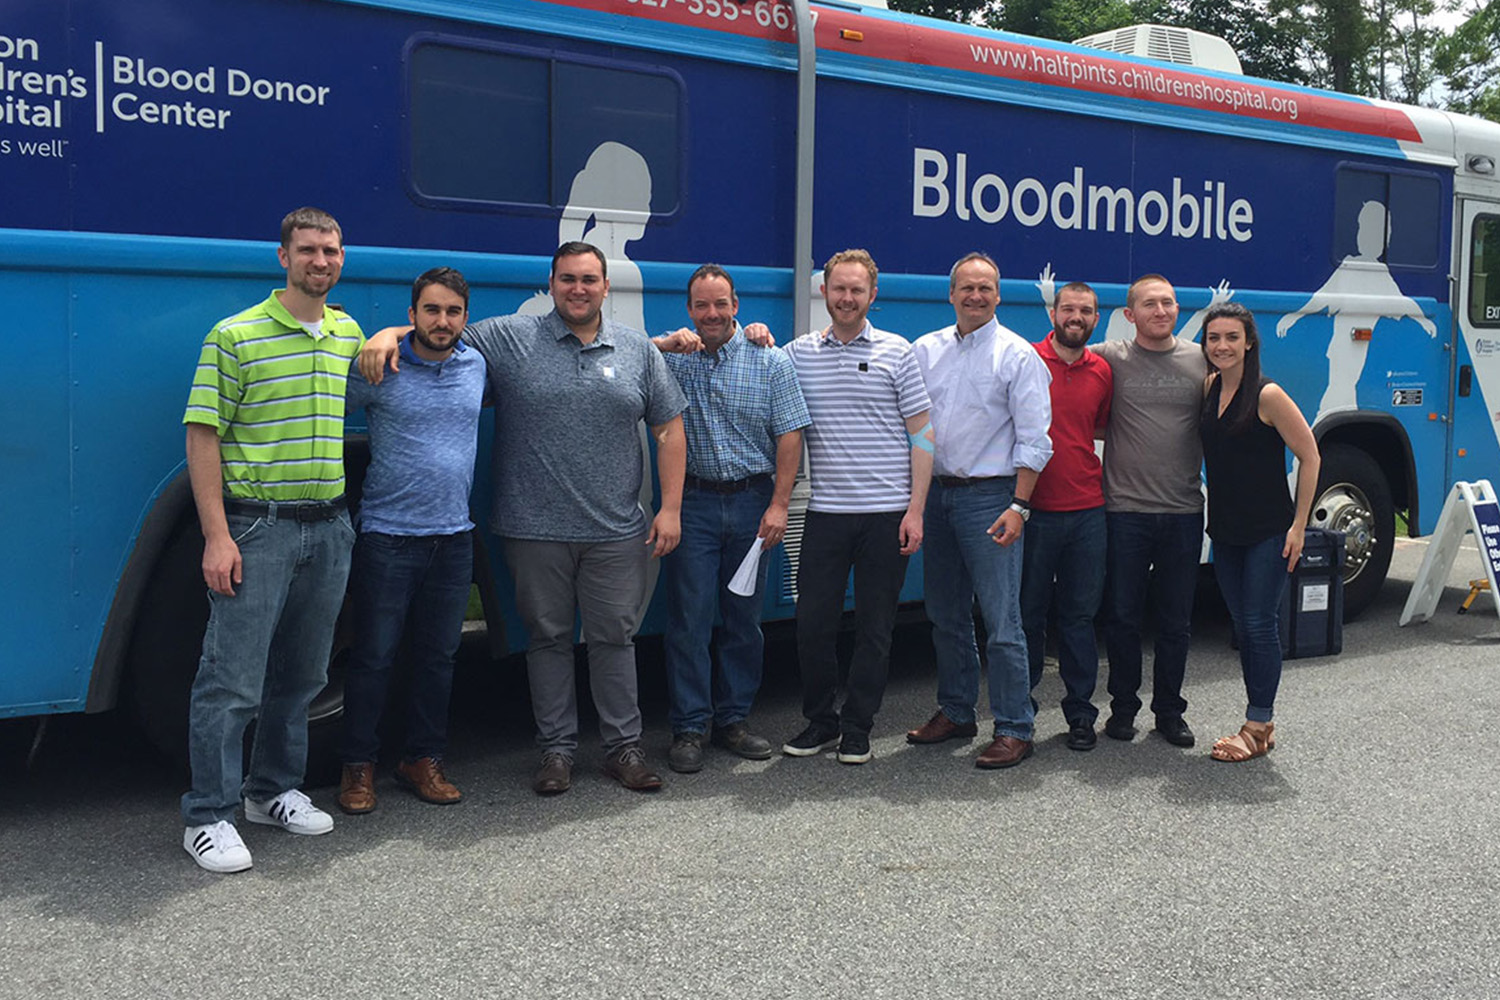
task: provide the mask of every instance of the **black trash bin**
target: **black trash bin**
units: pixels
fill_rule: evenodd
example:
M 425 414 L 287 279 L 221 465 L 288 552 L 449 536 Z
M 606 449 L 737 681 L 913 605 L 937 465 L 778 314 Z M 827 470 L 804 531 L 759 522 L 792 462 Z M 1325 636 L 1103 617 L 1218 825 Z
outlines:
M 1280 630 L 1283 659 L 1290 659 L 1331 655 L 1341 652 L 1344 597 L 1342 573 L 1345 556 L 1344 533 L 1309 527 L 1305 534 L 1304 552 L 1283 596 L 1280 613 Z

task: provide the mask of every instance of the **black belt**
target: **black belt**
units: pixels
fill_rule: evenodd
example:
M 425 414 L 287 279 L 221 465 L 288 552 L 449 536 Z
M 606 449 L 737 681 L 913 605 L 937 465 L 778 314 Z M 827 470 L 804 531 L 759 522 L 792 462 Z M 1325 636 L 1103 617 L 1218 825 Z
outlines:
M 954 488 L 962 488 L 1000 480 L 1010 478 L 998 476 L 974 477 L 970 478 L 966 477 L 937 475 L 935 477 L 939 483 L 945 487 Z
M 743 479 L 728 481 L 705 480 L 689 475 L 685 477 L 685 488 L 721 494 L 729 494 L 744 491 L 761 484 L 770 482 L 770 474 L 759 474 Z
M 224 497 L 224 507 L 226 514 L 250 517 L 266 517 L 274 507 L 277 519 L 283 517 L 302 522 L 320 522 L 334 520 L 346 507 L 346 499 L 342 495 L 329 501 L 307 501 L 269 502 L 229 497 Z

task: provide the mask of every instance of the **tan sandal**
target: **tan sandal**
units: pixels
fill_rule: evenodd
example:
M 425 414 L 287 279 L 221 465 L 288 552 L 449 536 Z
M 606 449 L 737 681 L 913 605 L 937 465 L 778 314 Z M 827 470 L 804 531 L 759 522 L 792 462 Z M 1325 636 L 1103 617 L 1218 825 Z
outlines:
M 1255 723 L 1247 721 L 1236 735 L 1218 739 L 1213 746 L 1210 754 L 1213 759 L 1226 762 L 1241 762 L 1263 756 L 1275 747 L 1274 732 L 1274 723 Z

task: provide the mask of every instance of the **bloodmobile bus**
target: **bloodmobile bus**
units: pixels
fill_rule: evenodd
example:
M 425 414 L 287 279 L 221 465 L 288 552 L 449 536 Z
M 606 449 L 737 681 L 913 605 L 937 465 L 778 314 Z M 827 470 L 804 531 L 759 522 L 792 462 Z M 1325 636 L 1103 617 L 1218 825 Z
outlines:
M 765 320 L 782 341 L 821 321 L 813 265 L 843 247 L 868 247 L 882 268 L 873 322 L 911 337 L 951 322 L 945 273 L 962 252 L 985 249 L 1002 269 L 1001 321 L 1033 340 L 1048 332 L 1044 301 L 1055 281 L 1089 280 L 1102 296 L 1098 339 L 1131 336 L 1120 310 L 1131 278 L 1160 271 L 1178 288 L 1186 337 L 1209 302 L 1231 296 L 1260 317 L 1271 371 L 1314 422 L 1325 469 L 1313 523 L 1348 532 L 1347 607 L 1367 606 L 1384 579 L 1400 512 L 1415 535 L 1430 529 L 1451 483 L 1500 471 L 1500 249 L 1500 126 L 1455 115 L 1256 80 L 1228 72 L 1016 36 L 837 2 L 695 0 L 18 0 L 0 6 L 0 308 L 12 323 L 11 358 L 0 370 L 0 600 L 0 717 L 129 708 L 159 745 L 180 748 L 206 611 L 199 532 L 185 470 L 181 416 L 204 332 L 283 281 L 273 253 L 277 220 L 298 204 L 325 207 L 343 223 L 350 250 L 334 299 L 370 331 L 404 319 L 412 277 L 439 262 L 463 269 L 473 286 L 473 316 L 544 310 L 549 256 L 561 240 L 589 239 L 610 257 L 612 317 L 656 334 L 684 323 L 684 282 L 697 263 L 719 261 L 735 274 L 745 319 Z M 498 652 L 524 646 L 496 542 L 481 531 L 480 590 Z M 796 514 L 766 594 L 767 619 L 790 617 L 801 520 Z M 368 457 L 355 414 L 347 453 L 353 499 Z M 341 700 L 337 669 L 314 714 L 334 717 Z M 483 463 L 474 501 L 482 525 L 490 496 Z M 921 568 L 912 567 L 903 599 L 920 600 Z

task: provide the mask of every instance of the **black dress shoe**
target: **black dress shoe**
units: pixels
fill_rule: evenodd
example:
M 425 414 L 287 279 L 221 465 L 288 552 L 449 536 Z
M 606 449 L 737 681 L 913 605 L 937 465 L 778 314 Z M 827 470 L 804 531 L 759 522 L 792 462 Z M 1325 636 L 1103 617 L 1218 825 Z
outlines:
M 1077 722 L 1071 725 L 1066 740 L 1067 749 L 1078 751 L 1088 751 L 1095 747 L 1097 739 L 1092 723 Z
M 1194 746 L 1195 742 L 1195 737 L 1191 729 L 1181 716 L 1157 717 L 1155 729 L 1162 737 L 1174 746 L 1186 748 Z
M 1132 719 L 1126 719 L 1119 716 L 1112 715 L 1106 722 L 1104 729 L 1105 734 L 1112 739 L 1125 742 L 1132 741 L 1137 732 Z

